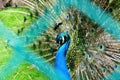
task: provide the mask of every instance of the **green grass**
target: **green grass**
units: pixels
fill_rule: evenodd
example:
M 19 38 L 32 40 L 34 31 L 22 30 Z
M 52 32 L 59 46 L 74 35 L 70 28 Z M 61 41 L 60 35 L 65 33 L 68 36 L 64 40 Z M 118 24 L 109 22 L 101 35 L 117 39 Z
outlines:
M 32 69 L 32 70 L 28 68 L 30 65 L 29 63 L 25 62 L 15 71 L 17 72 L 13 73 L 10 77 L 9 76 L 7 80 L 48 80 L 48 79 L 45 75 L 40 72 L 35 68 Z
M 12 49 L 8 46 L 7 47 L 7 43 L 5 42 L 6 41 L 0 38 L 0 66 L 1 68 L 4 64 L 5 66 L 5 64 L 11 57 L 12 53 Z
M 9 28 L 16 33 L 17 33 L 17 30 L 23 27 L 28 28 L 29 28 L 28 26 L 32 24 L 32 22 L 36 19 L 34 18 L 30 19 L 32 18 L 29 16 L 30 11 L 28 9 L 20 8 L 5 8 L 4 10 L 0 10 L 0 20 Z M 28 68 L 27 67 L 31 65 L 32 64 L 30 64 L 26 62 L 24 62 L 15 72 L 10 74 L 10 76 L 5 80 L 48 80 L 48 76 L 47 78 L 43 73 L 40 72 L 35 68 L 31 70 Z M 3 39 L 0 38 L 0 67 L 4 66 L 7 61 L 11 58 L 12 54 L 12 50 Z M 27 19 L 27 20 L 24 24 L 24 15 Z
M 0 20 L 13 31 L 15 32 L 19 29 L 23 27 L 27 27 L 27 26 L 31 25 L 31 23 L 36 19 L 34 18 L 31 19 L 30 15 L 30 11 L 28 9 L 18 8 L 5 8 L 5 9 L 0 11 Z M 24 16 L 25 16 L 27 20 L 26 21 L 25 23 L 24 20 Z

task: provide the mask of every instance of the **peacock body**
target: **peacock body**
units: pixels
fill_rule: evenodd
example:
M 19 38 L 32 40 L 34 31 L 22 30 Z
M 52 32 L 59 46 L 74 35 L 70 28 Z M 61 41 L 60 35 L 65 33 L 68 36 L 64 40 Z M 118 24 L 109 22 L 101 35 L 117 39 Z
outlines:
M 57 52 L 55 62 L 55 68 L 61 72 L 62 74 L 66 76 L 68 80 L 70 80 L 70 75 L 67 68 L 66 59 L 66 54 L 68 50 L 70 43 L 70 38 L 68 34 L 66 33 L 60 33 L 59 35 L 58 33 L 56 40 L 57 38 L 57 42 L 61 45 L 60 46 Z
M 65 3 L 65 0 L 24 0 L 17 3 L 16 3 L 18 7 L 24 7 L 29 9 L 30 10 L 29 15 L 31 18 L 35 17 L 37 23 L 43 23 L 39 26 L 41 34 L 37 36 L 34 41 L 28 44 L 27 47 L 28 47 L 34 52 L 46 59 L 46 62 L 50 62 L 57 70 L 59 70 L 70 80 L 70 78 L 73 80 L 120 80 L 114 76 L 115 77 L 109 78 L 108 76 L 117 71 L 120 75 L 119 71 L 120 55 L 120 42 L 114 37 L 113 32 L 108 32 L 94 21 L 92 20 L 86 15 L 81 11 L 80 11 L 72 6 L 68 7 Z M 87 1 L 91 1 L 93 5 L 95 4 L 100 7 L 107 13 L 112 16 L 118 21 L 120 20 L 120 14 L 119 16 L 120 10 L 120 0 L 89 0 Z M 37 21 L 38 18 L 44 16 L 46 17 L 42 18 L 46 21 L 42 22 Z M 40 26 L 43 24 L 48 24 L 50 25 L 48 25 L 46 30 Z M 56 5 L 59 4 L 58 8 L 57 6 L 58 11 L 57 13 L 53 6 Z M 17 36 L 21 36 L 25 33 L 18 30 L 19 35 Z M 78 1 L 79 3 L 79 0 L 73 2 L 77 3 L 75 5 L 79 6 Z M 101 13 L 98 18 L 101 19 L 101 18 L 104 13 Z M 84 5 L 80 5 L 84 10 Z M 37 32 L 33 28 L 33 33 Z M 24 22 L 26 21 L 26 17 L 24 17 Z M 82 0 L 83 4 L 84 4 L 84 0 Z M 63 2 L 66 5 L 62 5 Z M 33 37 L 30 34 L 29 37 Z M 71 2 L 72 4 L 72 0 L 70 0 Z M 98 13 L 94 13 L 95 15 Z M 28 29 L 30 28 L 26 28 L 26 30 Z M 106 21 L 103 22 L 107 22 L 107 19 Z M 29 67 L 33 67 L 33 64 L 32 66 Z

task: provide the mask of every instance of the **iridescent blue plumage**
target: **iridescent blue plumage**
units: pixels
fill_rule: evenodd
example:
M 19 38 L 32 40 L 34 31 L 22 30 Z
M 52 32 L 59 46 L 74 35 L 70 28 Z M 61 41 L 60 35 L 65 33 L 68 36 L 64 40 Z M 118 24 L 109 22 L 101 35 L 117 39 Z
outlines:
M 67 68 L 66 61 L 66 54 L 68 50 L 70 43 L 70 38 L 68 34 L 63 32 L 63 33 L 58 34 L 56 39 L 57 43 L 60 43 L 60 46 L 57 52 L 55 64 L 55 68 L 60 71 L 63 75 L 65 75 L 68 80 L 70 80 L 70 75 Z

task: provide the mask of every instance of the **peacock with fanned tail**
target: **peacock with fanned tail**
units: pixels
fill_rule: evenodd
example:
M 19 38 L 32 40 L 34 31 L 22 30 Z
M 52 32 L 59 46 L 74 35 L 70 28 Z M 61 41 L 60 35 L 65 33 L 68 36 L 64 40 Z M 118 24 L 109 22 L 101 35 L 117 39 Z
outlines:
M 52 22 L 50 26 L 47 26 L 48 28 L 42 35 L 38 36 L 36 41 L 28 45 L 33 51 L 37 53 L 44 58 L 53 65 L 55 64 L 55 68 L 57 68 L 60 70 L 70 79 L 70 75 L 73 80 L 97 80 L 106 79 L 108 78 L 106 77 L 119 68 L 120 58 L 120 45 L 119 40 L 116 40 L 112 34 L 110 34 L 104 30 L 104 29 L 99 26 L 98 26 L 96 22 L 92 21 L 85 15 L 81 12 L 71 6 L 69 10 L 67 11 L 62 10 L 67 7 L 65 6 L 60 6 L 61 11 L 61 15 L 59 15 L 56 20 L 55 15 L 51 16 L 46 16 L 47 19 L 51 18 Z M 60 2 L 56 0 L 25 0 L 21 1 L 26 5 L 24 7 L 28 8 L 33 12 L 30 12 L 30 16 L 43 16 L 47 14 L 43 11 L 47 12 L 47 10 L 51 10 L 52 13 L 56 15 L 57 13 L 52 9 L 55 3 L 56 4 Z M 117 20 L 119 21 L 119 15 L 120 1 L 118 0 L 90 0 L 95 4 L 96 4 L 101 7 L 105 11 L 111 15 Z M 63 57 L 60 56 L 61 52 L 58 52 L 64 50 L 63 46 L 67 45 L 67 49 L 65 51 Z M 61 67 L 64 67 L 65 70 L 62 71 Z M 64 3 L 64 0 L 60 0 L 63 1 Z M 84 5 L 80 5 L 83 6 L 84 8 Z M 40 29 L 43 30 L 45 29 Z M 70 42 L 70 47 L 69 45 Z M 60 60 L 57 59 L 59 58 Z
M 110 34 L 106 32 L 95 23 L 88 18 L 81 12 L 71 7 L 68 11 L 59 16 L 57 20 L 54 20 L 54 16 L 52 17 L 47 17 L 52 19 L 54 22 L 54 23 L 47 31 L 43 33 L 44 34 L 37 39 L 40 41 L 33 43 L 35 53 L 36 52 L 37 52 L 45 58 L 47 58 L 45 59 L 53 64 L 55 61 L 55 57 L 57 49 L 59 50 L 56 45 L 55 40 L 55 36 L 61 32 L 68 32 L 68 33 L 71 37 L 71 43 L 70 47 L 66 56 L 67 58 L 67 64 L 70 72 L 73 79 L 78 80 L 100 80 L 108 75 L 117 68 L 118 68 L 119 60 L 119 50 L 120 46 L 119 41 L 115 40 Z M 116 18 L 118 16 L 117 13 L 118 13 L 116 10 L 116 16 L 113 12 L 114 7 L 117 11 L 117 8 L 114 6 L 113 5 L 115 4 L 115 0 L 110 3 L 106 0 L 107 1 L 99 0 L 93 0 L 93 2 L 94 2 L 100 6 L 106 11 L 112 15 Z M 37 4 L 38 5 L 33 8 L 35 9 L 31 8 L 31 9 L 35 10 L 36 14 L 37 12 L 41 15 L 45 13 L 42 13 L 42 10 L 46 10 L 46 7 L 52 7 L 53 3 L 54 4 L 56 3 L 53 1 L 38 1 Z M 32 1 L 30 2 L 36 4 L 36 2 Z M 42 9 L 38 6 L 42 6 L 44 8 Z M 26 4 L 29 6 L 27 2 L 26 0 Z M 118 5 L 119 7 L 119 3 L 115 5 Z M 39 44 L 39 46 L 35 46 L 38 44 Z M 35 48 L 35 47 L 39 47 L 40 48 Z

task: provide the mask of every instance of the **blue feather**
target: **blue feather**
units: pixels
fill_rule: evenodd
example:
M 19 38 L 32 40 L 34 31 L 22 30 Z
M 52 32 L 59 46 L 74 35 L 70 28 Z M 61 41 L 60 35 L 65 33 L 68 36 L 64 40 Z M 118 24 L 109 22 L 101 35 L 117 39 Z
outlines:
M 66 54 L 68 50 L 70 43 L 70 38 L 69 40 L 64 43 L 64 44 L 60 46 L 57 52 L 55 64 L 55 68 L 60 71 L 63 75 L 65 75 L 68 80 L 70 80 L 70 75 L 68 71 L 68 69 L 66 63 Z M 63 36 L 63 35 L 66 36 L 68 36 L 64 33 L 59 34 L 57 37 L 58 38 L 59 38 Z

